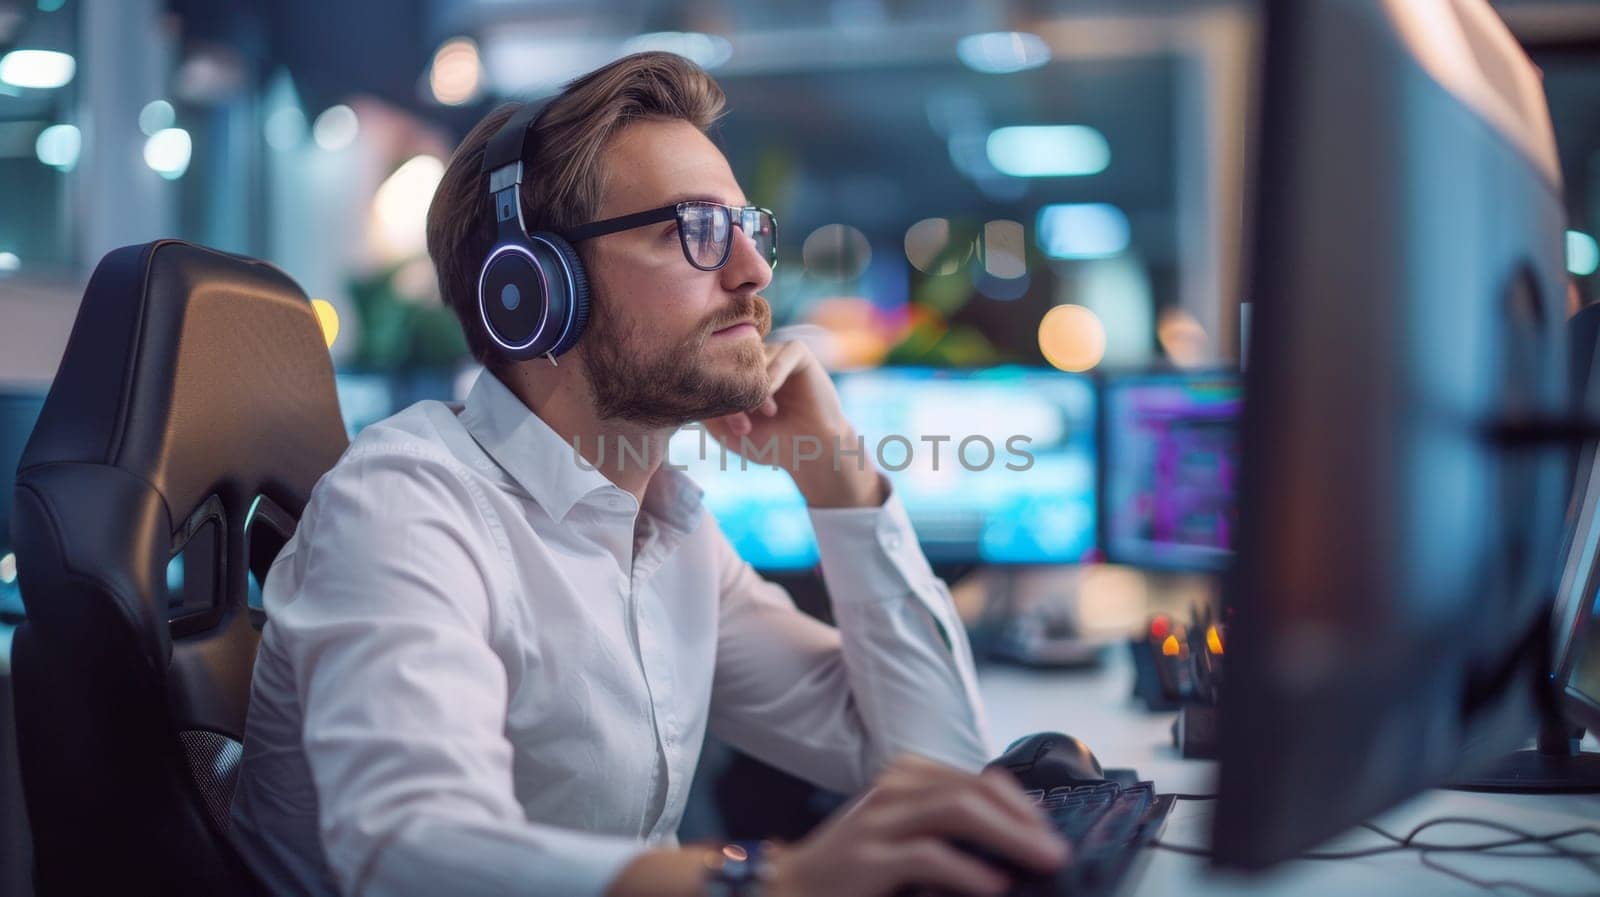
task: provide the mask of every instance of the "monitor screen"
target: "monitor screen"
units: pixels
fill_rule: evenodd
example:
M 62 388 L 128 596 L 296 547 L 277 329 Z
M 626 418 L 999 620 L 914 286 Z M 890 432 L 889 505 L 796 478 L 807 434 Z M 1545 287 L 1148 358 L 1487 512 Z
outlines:
M 1146 568 L 1206 571 L 1220 569 L 1230 561 L 1237 516 L 1236 501 L 1239 450 L 1238 421 L 1242 406 L 1242 385 L 1237 374 L 1221 372 L 1122 376 L 1107 380 L 1102 396 L 1101 497 L 1102 548 L 1108 561 Z
M 926 554 L 934 563 L 1066 563 L 1083 561 L 1095 546 L 1095 391 L 1089 378 L 1048 370 L 1009 367 L 967 371 L 908 368 L 886 368 L 837 375 L 836 381 L 844 411 L 860 433 L 867 456 L 886 474 L 908 513 Z M 699 430 L 686 429 L 675 435 L 670 457 L 703 487 L 707 506 L 735 548 L 754 566 L 767 570 L 799 570 L 817 563 L 817 549 L 804 501 L 786 473 L 764 465 L 744 464 L 731 452 L 724 461 L 714 444 L 702 454 Z

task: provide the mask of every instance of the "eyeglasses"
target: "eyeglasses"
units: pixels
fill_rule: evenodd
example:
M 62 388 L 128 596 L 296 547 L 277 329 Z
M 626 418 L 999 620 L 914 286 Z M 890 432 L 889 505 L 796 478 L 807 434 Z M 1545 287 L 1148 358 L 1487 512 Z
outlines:
M 749 237 L 770 266 L 776 266 L 776 221 L 770 210 L 753 206 L 737 207 L 706 201 L 694 200 L 586 224 L 569 231 L 564 237 L 571 243 L 622 231 L 676 219 L 680 244 L 686 258 L 693 267 L 703 271 L 715 271 L 725 266 L 731 254 L 733 228 L 737 227 Z

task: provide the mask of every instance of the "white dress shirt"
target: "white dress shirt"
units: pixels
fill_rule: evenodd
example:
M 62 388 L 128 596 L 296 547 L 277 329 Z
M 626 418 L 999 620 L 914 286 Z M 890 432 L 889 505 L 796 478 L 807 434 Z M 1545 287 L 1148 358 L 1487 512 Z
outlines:
M 790 773 L 846 794 L 863 789 L 889 757 L 908 751 L 976 771 L 989 752 L 969 647 L 945 586 L 932 574 L 896 496 L 875 508 L 811 510 L 837 629 L 809 617 L 735 554 L 685 474 L 663 466 L 653 475 L 642 505 L 594 469 L 493 375 L 485 373 L 464 404 L 424 401 L 364 430 L 315 489 L 298 528 L 263 583 L 267 624 L 256 662 L 243 761 L 232 809 L 235 840 L 253 868 L 279 894 L 597 895 L 631 858 L 651 846 L 672 846 L 707 726 L 725 741 Z

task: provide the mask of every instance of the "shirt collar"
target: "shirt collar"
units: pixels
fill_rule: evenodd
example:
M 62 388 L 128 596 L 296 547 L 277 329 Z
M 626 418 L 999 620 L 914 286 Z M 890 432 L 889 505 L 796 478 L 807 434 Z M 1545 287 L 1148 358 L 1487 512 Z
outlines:
M 553 520 L 563 520 L 573 507 L 591 495 L 609 490 L 633 500 L 631 496 L 578 456 L 572 444 L 566 441 L 514 394 L 497 376 L 487 369 L 480 374 L 466 399 L 459 420 L 474 439 Z M 703 492 L 684 472 L 662 465 L 654 473 L 644 495 L 643 509 L 669 526 L 687 533 L 698 520 Z

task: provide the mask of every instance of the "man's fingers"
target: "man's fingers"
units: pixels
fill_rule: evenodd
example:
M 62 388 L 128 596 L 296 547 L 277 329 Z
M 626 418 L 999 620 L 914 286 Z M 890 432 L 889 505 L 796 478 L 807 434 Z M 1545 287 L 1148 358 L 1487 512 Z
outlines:
M 806 350 L 803 343 L 796 341 L 790 341 L 782 344 L 776 353 L 769 357 L 767 368 L 769 379 L 769 395 L 778 391 L 788 379 L 790 375 L 806 357 Z
M 983 787 L 976 786 L 970 779 L 966 788 L 937 792 L 922 797 L 906 799 L 903 806 L 885 809 L 884 835 L 892 841 L 930 836 L 964 840 L 985 848 L 1020 865 L 1044 871 L 1056 868 L 1066 857 L 1067 844 L 1037 816 L 1031 824 L 1021 824 L 1014 810 Z
M 936 838 L 922 838 L 892 846 L 888 866 L 895 881 L 945 889 L 966 895 L 1002 895 L 1010 885 L 1009 877 L 998 869 Z
M 1027 795 L 1013 774 L 1003 768 L 992 768 L 986 770 L 977 778 L 986 790 L 1014 813 L 1020 820 L 1044 824 L 1044 815 L 1035 801 Z

